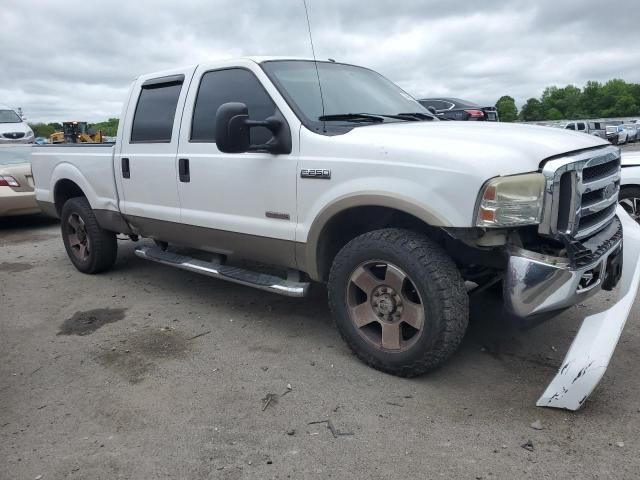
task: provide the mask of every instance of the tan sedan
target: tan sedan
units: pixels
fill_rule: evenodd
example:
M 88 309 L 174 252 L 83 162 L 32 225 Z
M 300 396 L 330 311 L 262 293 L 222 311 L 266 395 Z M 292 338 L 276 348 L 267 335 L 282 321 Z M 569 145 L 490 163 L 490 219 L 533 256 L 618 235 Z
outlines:
M 35 200 L 34 183 L 29 160 L 30 151 L 18 151 L 18 155 L 15 150 L 10 152 L 7 147 L 3 147 L 0 151 L 0 217 L 7 216 L 33 214 L 41 212 Z

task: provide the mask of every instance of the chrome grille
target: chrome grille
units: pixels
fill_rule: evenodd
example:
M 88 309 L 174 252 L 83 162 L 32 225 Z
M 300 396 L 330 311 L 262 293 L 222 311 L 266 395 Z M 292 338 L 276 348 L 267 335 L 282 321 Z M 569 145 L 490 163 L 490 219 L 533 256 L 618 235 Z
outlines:
M 619 149 L 615 147 L 606 147 L 599 149 L 551 160 L 544 165 L 543 172 L 546 178 L 545 195 L 545 202 L 542 221 L 539 228 L 541 234 L 549 235 L 559 238 L 565 236 L 578 240 L 583 240 L 595 234 L 607 226 L 614 219 L 620 186 L 621 170 Z

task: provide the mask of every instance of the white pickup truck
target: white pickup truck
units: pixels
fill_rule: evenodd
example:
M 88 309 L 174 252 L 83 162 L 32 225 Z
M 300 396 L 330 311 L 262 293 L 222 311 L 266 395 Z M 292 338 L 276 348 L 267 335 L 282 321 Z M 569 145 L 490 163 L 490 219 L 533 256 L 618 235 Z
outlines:
M 639 276 L 640 227 L 617 205 L 621 173 L 619 149 L 596 137 L 541 127 L 488 122 L 440 122 L 402 89 L 369 69 L 341 63 L 279 58 L 245 58 L 198 65 L 142 76 L 133 83 L 123 110 L 115 145 L 55 145 L 34 147 L 33 166 L 37 199 L 43 209 L 60 218 L 64 245 L 73 264 L 84 274 L 107 271 L 116 262 L 116 233 L 156 240 L 135 249 L 138 257 L 285 295 L 305 296 L 312 281 L 327 283 L 329 301 L 339 332 L 358 357 L 376 369 L 402 376 L 418 375 L 438 367 L 457 349 L 467 327 L 470 289 L 501 288 L 506 311 L 517 320 L 551 316 L 601 291 L 618 287 L 619 299 L 608 311 L 587 318 L 562 367 L 537 404 L 577 409 L 603 376 L 635 297 Z M 280 273 L 264 273 L 264 263 Z M 247 268 L 248 261 L 260 263 L 255 269 Z

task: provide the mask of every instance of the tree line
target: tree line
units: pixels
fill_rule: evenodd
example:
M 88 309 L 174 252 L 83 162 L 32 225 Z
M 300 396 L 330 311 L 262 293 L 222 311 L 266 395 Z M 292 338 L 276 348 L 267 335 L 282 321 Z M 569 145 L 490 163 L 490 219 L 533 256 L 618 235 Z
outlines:
M 582 89 L 572 85 L 568 85 L 562 88 L 552 86 L 545 88 L 540 98 L 529 98 L 519 112 L 513 98 L 507 95 L 500 98 L 495 104 L 501 121 L 512 122 L 517 120 L 524 121 L 536 121 L 573 119 L 626 117 L 640 115 L 640 83 L 628 83 L 620 79 L 613 79 L 603 83 L 589 80 Z
M 30 124 L 35 136 L 47 138 L 53 133 L 62 131 L 63 127 L 62 123 L 56 122 L 52 122 L 48 123 L 38 123 Z M 88 128 L 96 131 L 100 130 L 103 136 L 116 136 L 119 120 L 116 118 L 111 118 L 106 121 L 102 122 L 88 124 Z

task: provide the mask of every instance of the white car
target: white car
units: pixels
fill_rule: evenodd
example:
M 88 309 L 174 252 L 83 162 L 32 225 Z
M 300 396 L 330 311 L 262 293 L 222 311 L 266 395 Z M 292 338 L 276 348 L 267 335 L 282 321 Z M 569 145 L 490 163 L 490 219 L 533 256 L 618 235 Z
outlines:
M 34 145 L 32 160 L 37 199 L 43 210 L 60 217 L 62 238 L 71 262 L 82 273 L 93 274 L 113 268 L 118 248 L 117 233 L 154 239 L 136 248 L 135 255 L 165 265 L 285 295 L 304 297 L 312 280 L 328 284 L 329 303 L 341 336 L 360 359 L 377 369 L 403 377 L 427 373 L 445 361 L 458 348 L 468 324 L 469 302 L 466 280 L 481 289 L 501 284 L 505 309 L 517 323 L 554 314 L 619 285 L 607 310 L 587 318 L 557 376 L 537 405 L 577 409 L 596 386 L 606 369 L 635 297 L 640 274 L 640 228 L 617 203 L 621 171 L 619 149 L 594 136 L 541 127 L 493 122 L 442 122 L 400 88 L 373 71 L 354 65 L 298 59 L 245 58 L 219 61 L 142 76 L 131 87 L 121 116 L 115 144 Z M 276 267 L 273 274 L 249 269 L 244 259 Z
M 640 129 L 639 131 L 640 125 L 629 123 L 628 124 L 624 124 L 623 127 L 627 133 L 628 136 L 627 140 L 630 144 L 632 142 L 634 143 L 640 140 Z
M 8 107 L 0 105 L 0 145 L 5 144 L 18 144 L 33 143 L 35 139 L 34 133 L 30 127 L 16 111 Z
M 633 218 L 640 224 L 640 151 L 622 152 L 622 169 L 621 190 L 619 198 L 620 204 L 629 214 Z
M 622 125 L 607 125 L 606 128 L 607 138 L 612 133 L 617 133 L 617 137 L 615 136 L 613 137 L 612 142 L 615 145 L 621 145 L 627 143 L 628 139 L 628 134 Z

